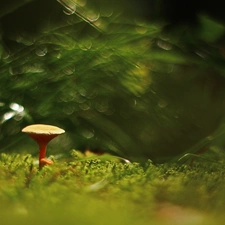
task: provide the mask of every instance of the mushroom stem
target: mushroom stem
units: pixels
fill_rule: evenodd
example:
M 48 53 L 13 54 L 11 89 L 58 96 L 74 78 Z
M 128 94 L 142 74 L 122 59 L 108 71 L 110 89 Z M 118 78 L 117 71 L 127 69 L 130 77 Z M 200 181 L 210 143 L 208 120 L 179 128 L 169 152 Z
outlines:
M 52 164 L 52 161 L 50 160 L 46 160 L 45 157 L 46 157 L 47 145 L 54 137 L 58 136 L 58 134 L 50 135 L 41 136 L 36 134 L 29 134 L 29 136 L 33 138 L 37 143 L 39 146 L 39 169 L 40 169 L 47 164 Z
M 43 159 L 44 157 L 45 159 L 47 146 L 45 145 L 40 145 L 42 146 L 38 146 L 40 147 L 39 152 L 39 160 Z
M 41 165 L 44 164 L 42 162 L 42 158 L 43 160 L 46 156 L 46 152 L 47 146 L 46 144 L 41 144 L 43 143 L 39 144 L 39 168 L 41 168 L 45 165 Z

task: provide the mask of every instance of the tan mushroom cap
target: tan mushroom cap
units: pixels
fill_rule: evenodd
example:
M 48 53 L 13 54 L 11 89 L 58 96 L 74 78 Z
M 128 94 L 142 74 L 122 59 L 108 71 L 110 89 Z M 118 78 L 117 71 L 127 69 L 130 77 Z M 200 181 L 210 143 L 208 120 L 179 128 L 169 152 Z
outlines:
M 22 132 L 30 134 L 37 134 L 50 135 L 54 134 L 57 135 L 65 133 L 65 130 L 62 129 L 56 126 L 41 124 L 33 124 L 35 125 L 30 125 L 22 129 Z

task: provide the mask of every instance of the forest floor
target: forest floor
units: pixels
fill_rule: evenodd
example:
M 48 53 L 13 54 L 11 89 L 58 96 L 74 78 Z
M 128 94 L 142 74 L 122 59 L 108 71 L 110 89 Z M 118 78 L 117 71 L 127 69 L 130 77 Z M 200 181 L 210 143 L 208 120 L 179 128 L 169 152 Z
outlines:
M 223 224 L 225 218 L 224 214 L 225 196 L 224 188 L 225 184 L 225 167 L 223 163 L 217 163 L 207 160 L 196 159 L 183 163 L 176 163 L 154 164 L 149 160 L 143 165 L 107 155 L 97 156 L 89 153 L 85 155 L 77 151 L 73 150 L 68 158 L 53 158 L 54 164 L 43 168 L 39 171 L 37 163 L 32 156 L 20 154 L 0 154 L 0 212 L 2 225 L 19 224 L 28 225 L 37 224 L 90 224 L 94 225 L 127 224 L 137 225 L 150 224 L 183 224 L 192 225 Z

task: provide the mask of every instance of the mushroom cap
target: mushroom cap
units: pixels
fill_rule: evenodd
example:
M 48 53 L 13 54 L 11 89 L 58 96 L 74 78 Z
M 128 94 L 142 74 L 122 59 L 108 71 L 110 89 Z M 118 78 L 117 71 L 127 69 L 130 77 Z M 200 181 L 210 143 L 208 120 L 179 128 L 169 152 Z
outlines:
M 34 134 L 49 135 L 57 135 L 65 133 L 65 130 L 62 129 L 58 127 L 50 125 L 40 124 L 33 124 L 35 125 L 30 125 L 22 129 L 22 132 L 30 134 Z

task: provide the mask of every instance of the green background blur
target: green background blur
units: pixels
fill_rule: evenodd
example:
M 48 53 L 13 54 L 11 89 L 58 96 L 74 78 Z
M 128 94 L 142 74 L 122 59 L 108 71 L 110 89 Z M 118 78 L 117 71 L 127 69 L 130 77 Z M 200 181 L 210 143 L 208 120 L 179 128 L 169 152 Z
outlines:
M 24 126 L 35 123 L 42 123 L 56 125 L 66 130 L 66 134 L 54 140 L 49 147 L 49 154 L 68 152 L 72 149 L 101 151 L 108 152 L 132 159 L 149 158 L 161 161 L 168 159 L 193 149 L 196 151 L 206 146 L 211 140 L 216 140 L 213 146 L 223 150 L 223 144 L 224 86 L 224 51 L 222 39 L 224 34 L 224 27 L 222 23 L 200 15 L 200 25 L 196 28 L 183 26 L 170 32 L 164 32 L 163 27 L 166 21 L 155 22 L 154 17 L 160 4 L 149 4 L 147 10 L 144 3 L 139 5 L 138 1 L 131 1 L 73 0 L 58 1 L 49 0 L 21 1 L 2 1 L 2 6 L 0 10 L 0 32 L 1 36 L 0 49 L 0 116 L 1 120 L 0 141 L 0 151 L 4 152 L 21 151 L 36 154 L 37 147 L 21 130 Z

